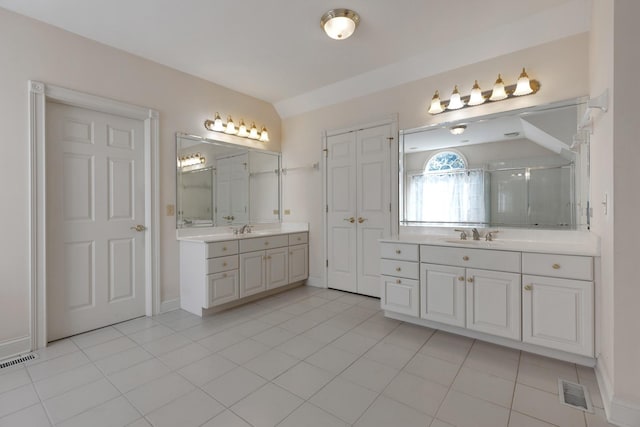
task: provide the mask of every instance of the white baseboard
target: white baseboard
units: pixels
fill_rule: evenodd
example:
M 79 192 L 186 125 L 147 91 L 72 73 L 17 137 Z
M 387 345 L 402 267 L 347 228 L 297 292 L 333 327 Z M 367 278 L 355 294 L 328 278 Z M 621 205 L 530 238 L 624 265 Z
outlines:
M 28 336 L 22 337 L 5 341 L 0 343 L 0 360 L 7 359 L 21 354 L 28 353 L 31 349 L 31 338 Z
M 621 427 L 631 427 L 640 426 L 640 405 L 617 398 L 614 394 L 612 388 L 612 384 L 607 373 L 602 367 L 599 362 L 595 369 L 596 376 L 608 422 Z
M 163 313 L 179 309 L 180 307 L 180 298 L 176 298 L 176 299 L 169 300 L 161 302 L 160 307 L 160 313 Z
M 309 276 L 306 284 L 309 286 L 321 288 L 326 288 L 321 277 L 319 277 Z

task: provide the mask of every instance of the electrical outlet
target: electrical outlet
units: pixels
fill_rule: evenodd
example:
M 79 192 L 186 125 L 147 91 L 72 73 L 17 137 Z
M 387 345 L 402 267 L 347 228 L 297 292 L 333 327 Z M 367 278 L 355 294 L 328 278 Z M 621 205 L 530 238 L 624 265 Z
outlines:
M 291 213 L 290 209 L 285 209 L 284 212 L 285 215 L 290 215 Z
M 167 204 L 169 205 L 166 205 L 166 216 L 168 216 L 170 217 L 175 215 L 175 205 L 171 204 Z

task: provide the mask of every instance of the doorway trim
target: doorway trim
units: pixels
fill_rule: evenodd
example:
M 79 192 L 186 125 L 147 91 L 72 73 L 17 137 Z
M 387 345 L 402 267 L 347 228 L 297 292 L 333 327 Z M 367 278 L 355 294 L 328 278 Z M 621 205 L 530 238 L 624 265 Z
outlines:
M 45 121 L 47 101 L 55 101 L 64 104 L 143 121 L 145 130 L 144 140 L 145 156 L 145 225 L 149 232 L 145 247 L 145 312 L 148 317 L 160 311 L 159 262 L 159 113 L 155 110 L 126 103 L 36 81 L 30 80 L 28 84 L 29 98 L 29 208 L 30 215 L 29 230 L 29 246 L 30 322 L 31 350 L 42 348 L 47 346 L 46 267 L 46 145 Z

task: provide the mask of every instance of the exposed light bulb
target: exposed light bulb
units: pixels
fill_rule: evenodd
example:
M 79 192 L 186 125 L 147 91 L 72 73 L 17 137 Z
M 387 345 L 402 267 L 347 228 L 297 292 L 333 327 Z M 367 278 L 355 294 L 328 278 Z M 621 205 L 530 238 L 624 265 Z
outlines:
M 467 127 L 466 125 L 457 125 L 450 128 L 450 133 L 453 135 L 460 135 L 465 132 L 465 131 Z
M 252 123 L 251 128 L 249 133 L 248 138 L 253 139 L 259 139 L 259 135 L 255 123 Z
M 516 89 L 513 93 L 514 96 L 518 96 L 527 95 L 533 92 L 530 84 L 530 80 L 523 66 L 522 72 L 519 77 L 517 81 Z
M 486 100 L 482 94 L 482 92 L 480 88 L 477 80 L 475 80 L 475 82 L 473 86 L 470 94 L 470 98 L 468 102 L 469 107 L 470 106 L 474 106 L 483 104 Z
M 224 126 L 222 122 L 221 118 L 218 112 L 216 112 L 215 117 L 213 122 L 213 126 L 211 130 L 220 132 L 224 130 Z
M 489 99 L 491 101 L 496 101 L 506 99 L 508 96 L 505 90 L 505 86 L 500 74 L 499 74 L 493 88 L 492 93 Z
M 440 113 L 444 111 L 439 95 L 439 91 L 438 93 L 437 89 L 431 101 L 430 109 L 427 111 L 431 114 L 436 114 Z
M 241 137 L 248 137 L 249 135 L 247 128 L 242 118 L 240 121 L 238 130 L 237 135 Z
M 225 130 L 224 131 L 225 133 L 230 134 L 236 134 L 237 132 L 236 128 L 231 116 L 228 116 L 228 118 Z
M 269 142 L 269 137 L 267 129 L 263 126 L 261 131 L 260 134 L 259 140 L 262 142 Z
M 447 109 L 453 110 L 462 108 L 465 105 L 461 98 L 457 85 L 456 85 L 451 95 L 451 96 Z

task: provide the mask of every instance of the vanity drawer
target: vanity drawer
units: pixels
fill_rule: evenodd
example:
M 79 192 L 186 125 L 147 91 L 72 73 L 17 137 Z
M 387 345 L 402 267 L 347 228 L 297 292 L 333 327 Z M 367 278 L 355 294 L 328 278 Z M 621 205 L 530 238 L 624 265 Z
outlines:
M 593 258 L 586 256 L 562 255 L 556 254 L 522 253 L 522 263 L 523 273 L 526 274 L 565 278 L 591 281 L 593 278 Z
M 234 241 L 228 241 L 208 243 L 206 253 L 206 257 L 209 258 L 238 254 L 238 243 L 235 239 Z
M 381 259 L 381 265 L 380 274 L 384 275 L 401 277 L 418 280 L 419 276 L 419 264 L 416 262 L 402 261 L 385 259 Z
M 289 242 L 288 235 L 277 235 L 265 237 L 240 240 L 240 252 L 243 253 L 273 248 L 283 247 L 288 246 Z
M 207 274 L 209 274 L 238 269 L 239 263 L 238 259 L 238 255 L 233 255 L 229 256 L 214 258 L 207 259 L 208 263 Z
M 300 233 L 289 234 L 288 244 L 291 245 L 303 244 L 308 243 L 308 233 L 304 232 Z
M 418 261 L 418 245 L 416 244 L 405 243 L 385 242 L 380 243 L 381 258 L 400 260 L 409 261 Z
M 420 245 L 420 254 L 421 262 L 427 263 L 458 266 L 519 273 L 521 270 L 521 256 L 520 252 L 515 252 L 495 250 L 473 249 L 425 245 Z

